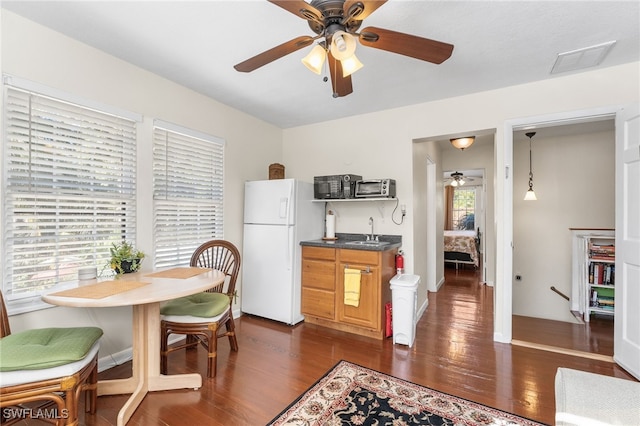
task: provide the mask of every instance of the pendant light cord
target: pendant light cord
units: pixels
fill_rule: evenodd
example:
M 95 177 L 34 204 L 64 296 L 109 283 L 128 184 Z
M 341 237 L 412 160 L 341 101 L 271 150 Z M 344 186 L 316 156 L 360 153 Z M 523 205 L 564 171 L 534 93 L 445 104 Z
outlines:
M 531 141 L 531 137 L 529 137 L 530 146 L 529 161 L 530 170 L 529 173 L 529 190 L 533 191 L 533 182 L 532 163 L 532 154 Z

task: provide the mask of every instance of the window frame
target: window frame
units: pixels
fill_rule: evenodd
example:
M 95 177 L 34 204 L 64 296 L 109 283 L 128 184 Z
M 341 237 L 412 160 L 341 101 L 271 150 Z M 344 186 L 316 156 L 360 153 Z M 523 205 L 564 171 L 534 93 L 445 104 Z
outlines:
M 453 229 L 460 230 L 459 225 L 461 219 L 470 213 L 474 213 L 474 231 L 477 226 L 477 217 L 478 195 L 478 186 L 465 186 L 463 187 L 455 187 L 452 205 Z M 473 192 L 473 209 L 465 208 L 456 208 L 456 192 Z M 461 211 L 465 211 L 463 215 L 459 215 Z
M 124 215 L 127 221 L 127 234 L 122 238 L 135 240 L 136 231 L 137 175 L 137 152 L 139 124 L 142 120 L 141 115 L 78 97 L 37 83 L 3 74 L 2 134 L 3 141 L 0 151 L 0 158 L 3 164 L 2 183 L 0 187 L 0 198 L 2 205 L 0 231 L 3 237 L 0 253 L 0 260 L 5 270 L 0 277 L 0 283 L 9 315 L 52 307 L 41 300 L 40 295 L 77 285 L 77 274 L 67 271 L 64 281 L 40 289 L 34 284 L 34 292 L 23 294 L 19 297 L 13 295 L 14 275 L 10 269 L 14 264 L 10 257 L 14 256 L 12 242 L 14 235 L 6 236 L 15 229 L 8 221 L 16 211 L 9 211 L 8 199 L 33 198 L 34 211 L 40 212 L 41 200 L 47 198 L 53 201 L 49 204 L 50 208 L 43 208 L 46 213 L 33 213 L 37 215 L 48 214 L 58 217 L 57 222 L 72 233 L 77 232 L 88 236 L 79 239 L 79 246 L 91 246 L 90 249 L 100 251 L 99 256 L 94 253 L 83 261 L 78 255 L 79 263 L 74 267 L 96 266 L 99 274 L 102 266 L 97 260 L 106 257 L 104 244 L 99 243 L 103 224 L 86 225 L 85 221 L 68 227 L 55 211 L 73 205 L 76 199 L 82 207 L 93 205 L 93 213 L 102 219 L 106 208 L 112 211 L 107 226 L 116 226 L 123 183 L 112 176 L 118 174 L 110 170 L 93 180 L 105 166 L 105 154 L 111 157 L 109 165 L 126 154 L 124 150 L 121 154 L 105 153 L 111 149 L 106 137 L 112 138 L 115 144 L 121 143 L 128 147 L 127 156 L 128 172 L 126 187 L 129 194 L 127 210 Z M 20 137 L 18 130 L 7 127 L 9 123 L 24 123 L 29 132 L 37 133 L 36 127 L 47 130 L 62 126 L 61 133 L 41 139 L 40 146 L 47 148 L 41 156 L 51 155 L 50 165 L 40 166 L 39 179 L 19 177 L 17 182 L 35 182 L 43 185 L 36 191 L 31 191 L 32 187 L 25 189 L 10 184 L 8 167 L 9 161 L 10 150 L 21 144 L 20 139 L 29 140 L 29 152 L 36 146 L 29 135 Z M 45 103 L 42 116 L 29 115 L 27 120 L 18 120 L 20 104 L 8 105 L 10 95 L 19 101 L 26 99 L 34 99 Z M 62 107 L 68 116 L 60 117 L 48 123 L 45 118 L 53 113 L 48 108 Z M 86 159 L 75 158 L 66 150 L 75 145 L 79 152 L 86 155 Z M 61 258 L 65 249 L 50 242 L 48 248 L 53 245 L 55 257 Z M 33 162 L 35 157 L 29 157 L 24 170 L 35 170 L 38 166 Z M 106 119 L 109 123 L 107 128 L 95 131 L 93 125 Z M 89 164 L 97 160 L 96 173 L 85 174 L 79 169 L 90 170 Z M 53 280 L 59 280 L 62 263 L 55 263 Z M 65 154 L 68 170 L 60 172 L 63 167 L 59 163 L 63 157 L 59 154 Z M 65 132 L 72 128 L 76 131 L 71 139 Z M 120 136 L 112 136 L 113 128 L 123 132 Z M 74 123 L 85 118 L 87 123 Z M 18 212 L 18 218 L 24 212 Z M 49 229 L 61 229 L 57 226 Z M 118 128 L 120 124 L 127 127 Z M 78 248 L 79 253 L 85 249 Z M 54 174 L 46 175 L 54 170 Z M 39 224 L 35 229 L 41 229 Z M 32 112 L 29 104 L 28 111 Z

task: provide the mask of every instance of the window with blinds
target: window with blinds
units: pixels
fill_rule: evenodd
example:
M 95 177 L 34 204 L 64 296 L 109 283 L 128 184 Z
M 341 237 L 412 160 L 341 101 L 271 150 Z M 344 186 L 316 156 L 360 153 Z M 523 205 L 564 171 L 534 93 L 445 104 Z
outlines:
M 188 266 L 192 254 L 199 245 L 209 240 L 223 238 L 223 184 L 224 140 L 166 123 L 156 121 L 154 125 L 153 149 L 154 227 L 154 267 Z
M 35 299 L 41 294 L 55 288 L 68 286 L 77 281 L 78 268 L 95 265 L 99 272 L 109 259 L 109 248 L 112 243 L 124 240 L 135 240 L 136 216 L 136 121 L 14 87 L 6 86 L 4 99 L 5 127 L 3 154 L 3 248 L 4 262 L 3 291 L 8 302 Z

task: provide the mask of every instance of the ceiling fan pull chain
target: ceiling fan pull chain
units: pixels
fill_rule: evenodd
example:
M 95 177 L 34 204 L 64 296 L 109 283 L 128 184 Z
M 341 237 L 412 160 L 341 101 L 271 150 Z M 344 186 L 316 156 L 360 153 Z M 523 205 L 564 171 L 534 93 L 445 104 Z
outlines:
M 329 79 L 328 74 L 329 70 L 328 69 L 328 62 L 330 61 L 325 61 L 323 64 L 323 75 L 324 73 L 323 82 L 325 82 L 326 83 Z M 328 57 L 329 53 L 329 52 L 327 48 L 325 48 L 325 50 Z
M 339 96 L 337 92 L 337 82 L 335 78 L 332 78 L 332 89 L 333 95 L 332 93 L 333 98 L 337 98 Z M 337 65 L 338 61 L 336 60 L 333 61 L 334 69 L 334 75 L 337 75 Z

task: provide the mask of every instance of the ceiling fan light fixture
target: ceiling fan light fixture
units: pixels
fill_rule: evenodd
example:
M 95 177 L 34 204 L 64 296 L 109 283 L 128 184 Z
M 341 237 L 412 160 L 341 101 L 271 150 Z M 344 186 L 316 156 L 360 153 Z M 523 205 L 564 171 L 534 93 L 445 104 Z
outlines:
M 456 172 L 450 174 L 452 180 L 451 181 L 450 185 L 454 187 L 461 186 L 465 185 L 465 179 L 464 181 L 463 173 L 459 172 L 456 171 Z
M 335 59 L 342 61 L 354 55 L 356 48 L 356 41 L 354 37 L 350 34 L 343 31 L 336 31 L 331 38 L 331 53 Z
M 358 59 L 355 54 L 341 61 L 343 73 L 343 77 L 347 77 L 349 76 L 364 66 Z
M 467 148 L 473 144 L 475 140 L 475 136 L 466 136 L 468 137 L 463 137 L 450 139 L 451 144 L 456 148 L 462 150 L 466 149 Z
M 310 70 L 315 73 L 319 75 L 321 74 L 324 63 L 326 59 L 326 51 L 322 45 L 316 44 L 316 46 L 302 59 L 302 63 Z

